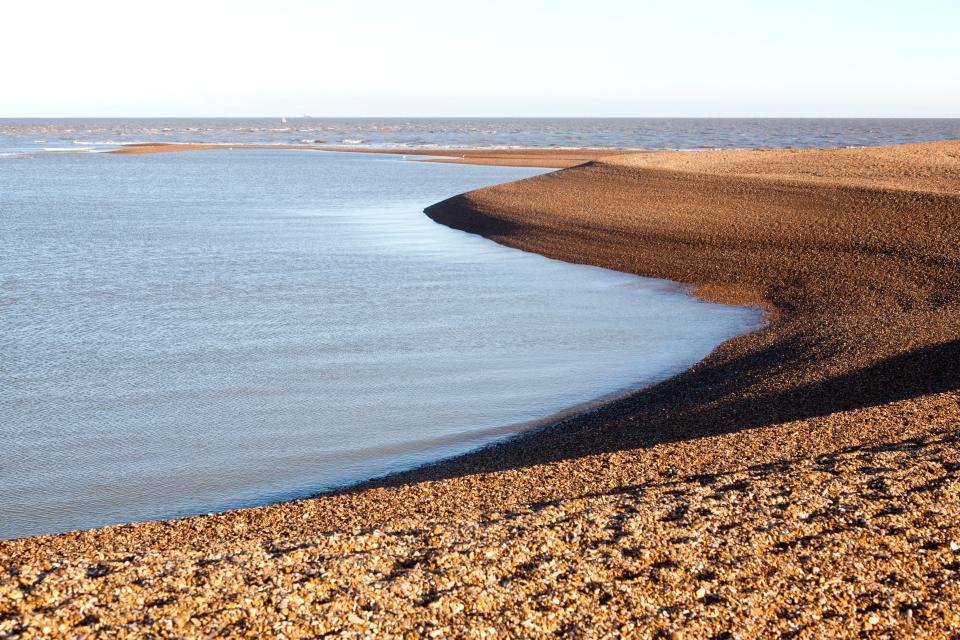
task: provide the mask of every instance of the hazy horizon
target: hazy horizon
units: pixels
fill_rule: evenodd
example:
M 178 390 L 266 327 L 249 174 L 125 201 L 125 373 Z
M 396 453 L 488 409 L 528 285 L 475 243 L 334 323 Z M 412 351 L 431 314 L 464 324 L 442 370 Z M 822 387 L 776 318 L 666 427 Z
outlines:
M 588 116 L 549 116 L 533 115 L 515 116 L 511 115 L 491 116 L 405 115 L 377 115 L 367 116 L 345 115 L 293 115 L 277 113 L 273 114 L 237 115 L 182 115 L 174 116 L 162 115 L 108 116 L 100 115 L 78 116 L 65 115 L 55 116 L 0 116 L 0 120 L 49 120 L 53 121 L 68 120 L 264 120 L 282 118 L 290 120 L 445 120 L 640 120 L 960 120 L 960 116 L 755 116 L 743 115 L 721 116 Z
M 9 60 L 0 89 L 0 117 L 286 117 L 310 114 L 316 117 L 541 117 L 960 118 L 960 53 L 953 43 L 960 7 L 926 0 L 911 3 L 851 1 L 839 5 L 823 0 L 776 7 L 757 0 L 662 2 L 532 0 L 520 6 L 501 0 L 474 5 L 417 0 L 399 4 L 376 0 L 351 3 L 279 0 L 267 9 L 252 1 L 196 3 L 176 0 L 158 6 L 96 0 L 88 3 L 18 4 L 5 8 L 6 33 L 0 44 L 0 55 Z

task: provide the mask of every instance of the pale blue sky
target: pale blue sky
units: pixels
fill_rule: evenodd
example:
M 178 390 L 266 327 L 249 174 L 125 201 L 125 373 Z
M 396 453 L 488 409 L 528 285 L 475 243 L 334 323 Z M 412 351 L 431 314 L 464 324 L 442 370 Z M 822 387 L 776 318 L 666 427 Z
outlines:
M 0 117 L 285 115 L 352 116 L 905 116 L 960 117 L 960 3 L 954 0 L 765 2 L 757 0 L 620 0 L 350 1 L 273 0 L 266 2 L 209 0 L 46 2 L 5 3 L 0 53 Z

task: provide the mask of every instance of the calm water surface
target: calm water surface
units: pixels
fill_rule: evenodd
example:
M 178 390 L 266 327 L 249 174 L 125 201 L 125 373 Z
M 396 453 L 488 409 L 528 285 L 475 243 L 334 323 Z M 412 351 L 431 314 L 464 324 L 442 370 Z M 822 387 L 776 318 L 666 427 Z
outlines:
M 12 537 L 152 518 L 190 514 L 293 497 L 474 448 L 577 404 L 670 375 L 704 357 L 714 345 L 761 322 L 757 311 L 700 303 L 662 282 L 553 261 L 437 225 L 421 213 L 424 206 L 468 189 L 536 174 L 540 170 L 427 164 L 390 157 L 307 152 L 221 151 L 136 156 L 45 154 L 0 157 L 0 503 L 0 537 Z

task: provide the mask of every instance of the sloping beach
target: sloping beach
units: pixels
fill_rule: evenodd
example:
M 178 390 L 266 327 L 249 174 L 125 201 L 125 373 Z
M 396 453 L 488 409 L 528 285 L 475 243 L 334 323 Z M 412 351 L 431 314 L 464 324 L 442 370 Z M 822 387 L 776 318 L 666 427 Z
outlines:
M 0 633 L 9 636 L 244 636 L 509 637 L 513 636 L 636 637 L 949 637 L 960 629 L 960 141 L 873 148 L 616 154 L 545 175 L 460 195 L 426 210 L 431 219 L 555 258 L 687 283 L 708 300 L 764 305 L 770 311 L 767 329 L 729 341 L 692 369 L 666 382 L 524 438 L 331 496 L 196 518 L 0 542 Z

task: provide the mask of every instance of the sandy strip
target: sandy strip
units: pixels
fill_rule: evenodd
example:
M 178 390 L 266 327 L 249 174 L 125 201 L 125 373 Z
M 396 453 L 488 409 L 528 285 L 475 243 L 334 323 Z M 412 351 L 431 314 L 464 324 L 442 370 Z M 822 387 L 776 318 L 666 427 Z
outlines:
M 333 496 L 217 515 L 0 543 L 0 632 L 17 636 L 62 635 L 254 636 L 499 637 L 951 637 L 960 629 L 960 142 L 870 149 L 677 153 L 619 156 L 456 197 L 427 210 L 431 218 L 507 244 L 558 258 L 691 283 L 710 299 L 759 302 L 771 309 L 772 323 L 762 332 L 734 339 L 682 375 L 541 433 Z
M 447 150 L 413 150 L 377 149 L 334 148 L 328 150 L 340 152 L 390 154 L 406 156 L 421 157 L 428 162 L 436 162 L 482 165 L 555 168 L 566 168 L 590 161 L 622 155 L 632 151 L 621 149 L 588 149 L 566 150 L 538 149 L 469 149 Z
M 133 143 L 105 152 L 110 154 L 133 155 L 160 153 L 166 153 L 215 149 L 224 149 L 233 148 L 229 145 L 189 143 Z
M 573 166 L 593 160 L 621 155 L 631 151 L 619 149 L 589 149 L 567 150 L 532 149 L 498 149 L 412 150 L 342 147 L 319 147 L 307 145 L 257 145 L 138 143 L 127 145 L 107 153 L 116 154 L 145 154 L 220 149 L 244 150 L 248 149 L 305 150 L 348 153 L 365 153 L 409 156 L 429 162 L 458 163 L 484 165 L 562 168 Z

